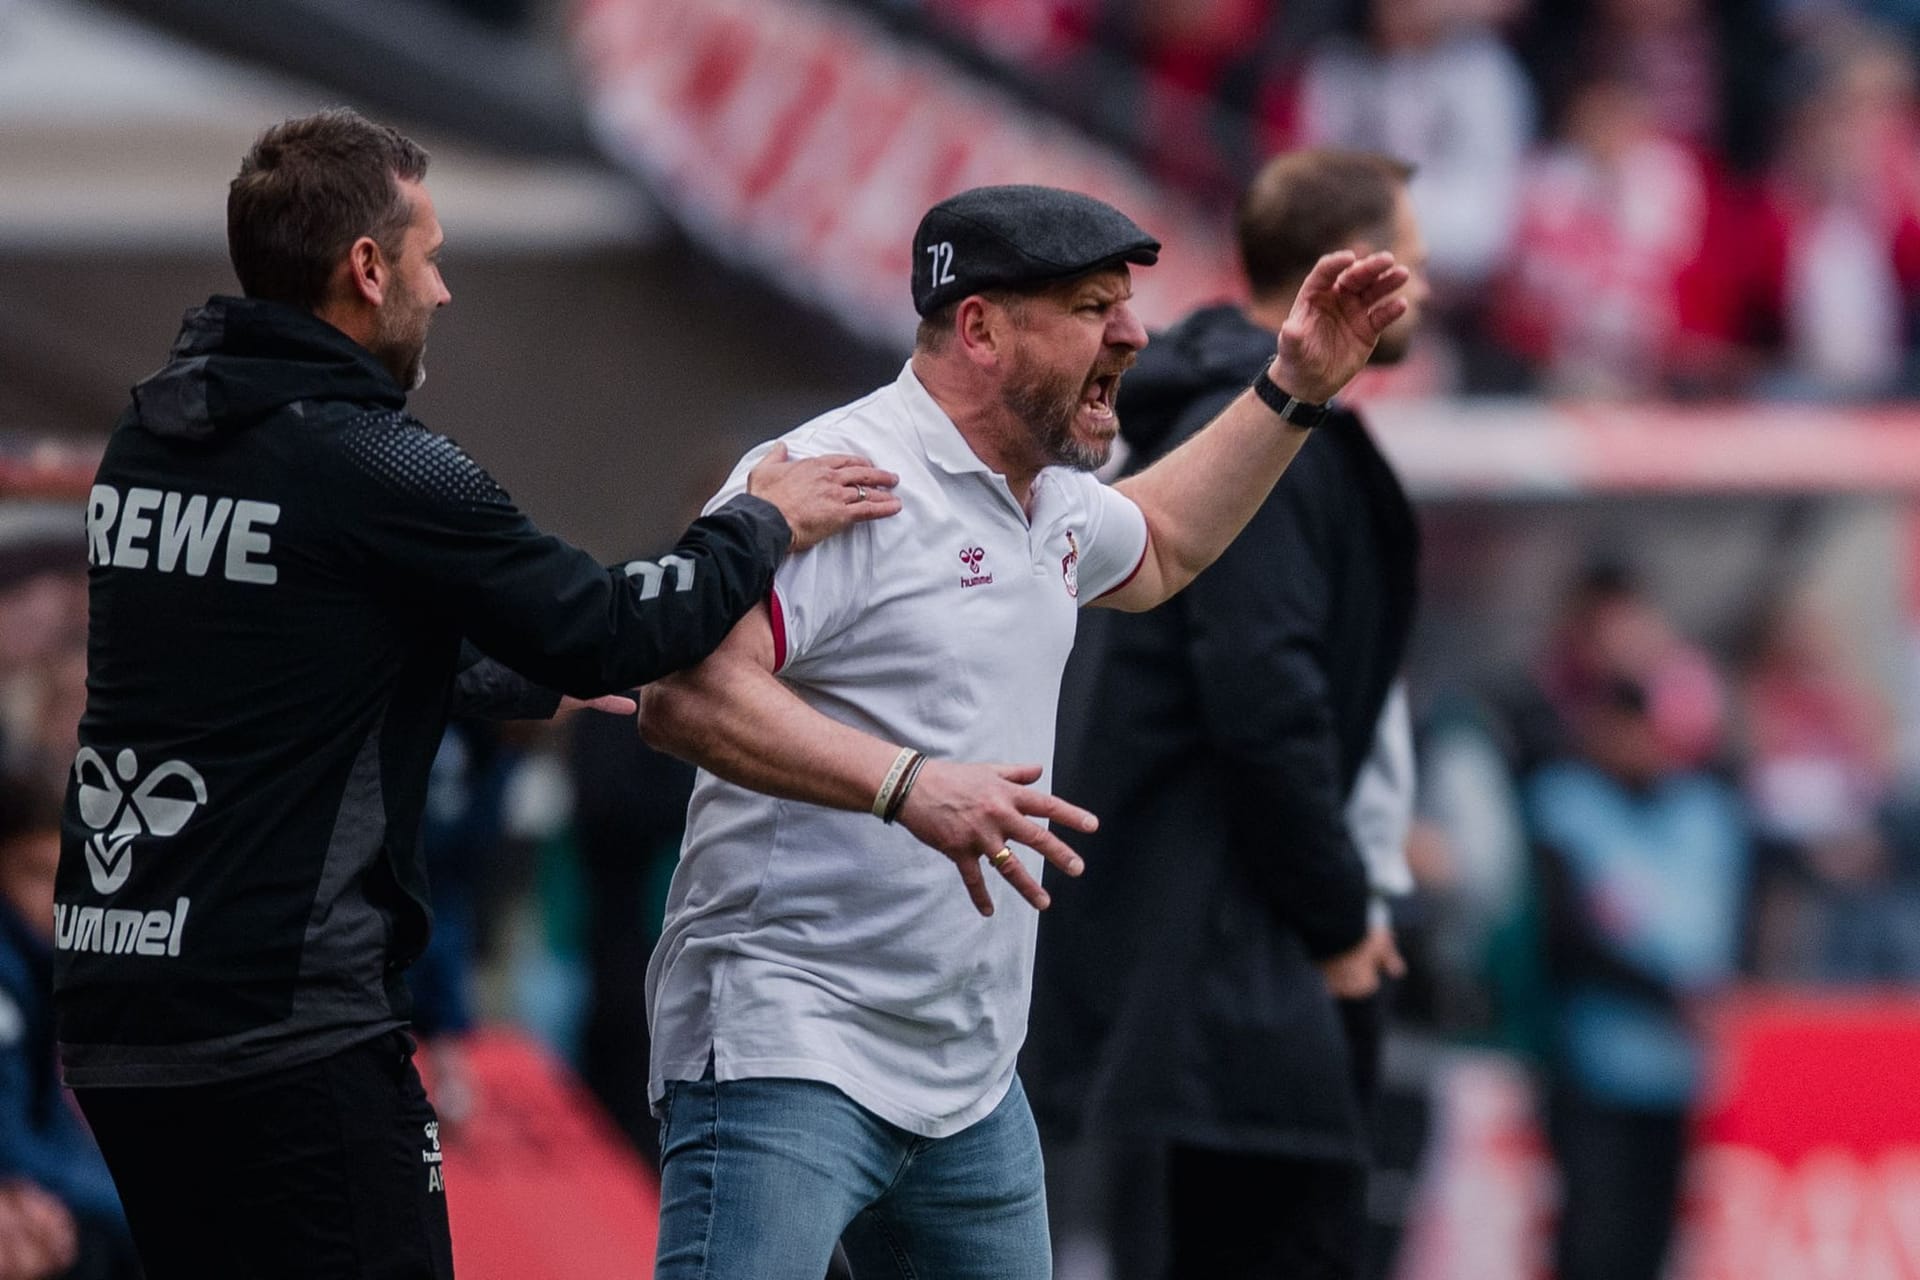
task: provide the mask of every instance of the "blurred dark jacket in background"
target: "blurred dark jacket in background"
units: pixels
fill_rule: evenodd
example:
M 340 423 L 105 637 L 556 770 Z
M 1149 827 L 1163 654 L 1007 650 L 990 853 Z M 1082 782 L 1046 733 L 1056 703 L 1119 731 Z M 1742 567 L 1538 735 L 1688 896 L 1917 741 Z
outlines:
M 1210 1148 L 1363 1163 L 1368 1148 L 1340 1011 L 1313 961 L 1354 947 L 1368 930 L 1369 881 L 1344 813 L 1402 661 L 1413 614 L 1418 533 L 1401 487 L 1353 414 L 1341 412 L 1317 430 L 1245 532 L 1210 569 L 1167 605 L 1143 615 L 1089 611 L 1067 677 L 1056 791 L 1102 817 L 1097 835 L 1071 838 L 1088 859 L 1084 878 L 1052 884 L 1053 906 L 1043 921 L 1023 1078 L 1044 1133 L 1070 1139 L 1082 1134 L 1155 1136 Z M 1134 470 L 1146 466 L 1196 432 L 1259 373 L 1274 340 L 1230 307 L 1203 310 L 1153 342 L 1122 386 L 1121 412 Z

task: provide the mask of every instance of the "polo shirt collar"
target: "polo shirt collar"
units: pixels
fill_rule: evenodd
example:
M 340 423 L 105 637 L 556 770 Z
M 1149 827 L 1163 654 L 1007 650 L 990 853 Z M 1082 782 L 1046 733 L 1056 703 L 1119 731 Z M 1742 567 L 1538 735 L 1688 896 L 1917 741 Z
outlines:
M 994 474 L 988 465 L 977 456 L 949 417 L 920 382 L 909 359 L 896 382 L 909 421 L 915 429 L 927 458 L 952 474 Z

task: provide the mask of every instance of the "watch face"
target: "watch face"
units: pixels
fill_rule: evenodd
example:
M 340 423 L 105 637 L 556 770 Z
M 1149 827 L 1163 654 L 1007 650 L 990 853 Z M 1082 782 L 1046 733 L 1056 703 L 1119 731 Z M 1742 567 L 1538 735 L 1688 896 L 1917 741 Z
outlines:
M 1269 376 L 1271 359 L 1256 377 L 1253 388 L 1258 398 L 1289 424 L 1307 428 L 1317 425 L 1326 416 L 1326 406 L 1300 400 L 1279 388 Z
M 1306 402 L 1290 397 L 1280 415 L 1286 421 L 1293 425 L 1308 428 L 1316 426 L 1325 418 L 1327 411 L 1325 406 Z

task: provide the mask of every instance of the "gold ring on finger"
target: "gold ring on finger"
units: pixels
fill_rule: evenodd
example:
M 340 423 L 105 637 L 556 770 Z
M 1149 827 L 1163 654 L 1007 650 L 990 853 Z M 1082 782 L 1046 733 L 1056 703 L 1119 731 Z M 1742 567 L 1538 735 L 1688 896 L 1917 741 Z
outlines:
M 992 866 L 997 870 L 1004 868 L 1005 864 L 1013 858 L 1013 852 L 1010 846 L 1003 846 L 1000 850 L 992 855 L 989 860 Z

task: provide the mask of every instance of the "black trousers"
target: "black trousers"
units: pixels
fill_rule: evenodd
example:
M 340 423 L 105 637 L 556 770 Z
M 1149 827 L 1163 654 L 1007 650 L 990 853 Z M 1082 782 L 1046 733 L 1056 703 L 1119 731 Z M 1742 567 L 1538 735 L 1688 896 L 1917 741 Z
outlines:
M 1179 1146 L 1170 1151 L 1168 1171 L 1172 1225 L 1167 1276 L 1183 1280 L 1353 1280 L 1361 1275 L 1367 1235 L 1365 1168 L 1361 1165 L 1274 1157 Z
M 1368 1167 L 1358 1163 L 1293 1158 L 1175 1144 L 1168 1151 L 1169 1255 L 1168 1278 L 1177 1280 L 1356 1280 L 1364 1274 L 1370 1230 L 1367 1201 Z M 1386 997 L 1383 993 L 1366 999 L 1338 1002 L 1349 1056 L 1350 1080 L 1362 1112 L 1370 1112 L 1378 1091 L 1379 1064 L 1385 1025 Z
M 98 1088 L 75 1091 L 117 1185 L 148 1280 L 451 1280 L 453 1269 L 436 1119 L 412 1062 L 412 1037 L 398 1030 L 313 1063 L 218 1085 L 157 1088 Z
M 1562 1177 L 1563 1199 L 1555 1250 L 1559 1280 L 1660 1280 L 1674 1227 L 1687 1144 L 1687 1118 L 1684 1112 L 1632 1110 L 1589 1101 L 1562 1090 L 1549 1100 L 1548 1133 Z

